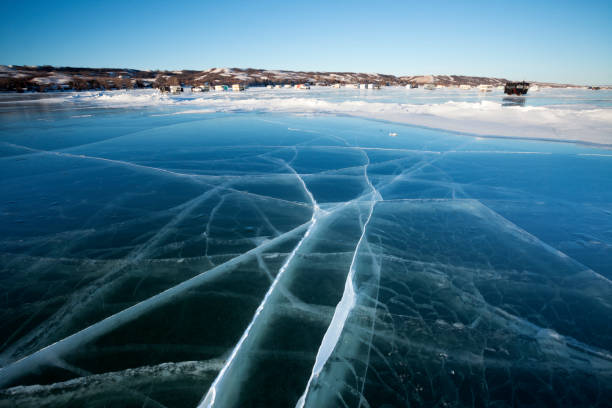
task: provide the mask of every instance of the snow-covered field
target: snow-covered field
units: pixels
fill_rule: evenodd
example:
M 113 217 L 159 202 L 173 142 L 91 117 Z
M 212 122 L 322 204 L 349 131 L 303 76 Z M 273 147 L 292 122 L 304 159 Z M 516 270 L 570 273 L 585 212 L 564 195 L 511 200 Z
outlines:
M 571 141 L 612 146 L 612 91 L 595 91 L 580 89 L 544 89 L 529 94 L 525 97 L 507 97 L 499 90 L 486 94 L 474 90 L 445 89 L 427 90 L 390 87 L 379 90 L 335 89 L 324 87 L 314 87 L 310 90 L 251 88 L 239 93 L 231 92 L 185 93 L 178 95 L 162 95 L 155 90 L 59 93 L 39 101 L 46 103 L 72 104 L 82 106 L 117 107 L 170 107 L 170 114 L 205 114 L 214 112 L 255 111 L 301 114 L 320 114 L 347 115 L 447 130 L 483 136 L 490 136 Z

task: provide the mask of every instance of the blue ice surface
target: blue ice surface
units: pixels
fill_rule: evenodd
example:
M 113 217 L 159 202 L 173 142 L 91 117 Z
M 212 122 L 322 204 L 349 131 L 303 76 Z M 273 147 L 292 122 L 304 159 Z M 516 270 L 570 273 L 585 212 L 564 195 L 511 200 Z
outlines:
M 353 118 L 290 117 L 271 114 L 225 114 L 158 116 L 148 110 L 124 111 L 96 109 L 92 117 L 88 111 L 76 112 L 30 112 L 26 115 L 3 114 L 0 155 L 15 158 L 2 160 L 3 188 L 3 197 L 15 197 L 21 187 L 31 189 L 31 194 L 45 195 L 44 189 L 53 188 L 58 195 L 69 180 L 58 180 L 57 186 L 47 183 L 50 173 L 76 168 L 81 171 L 110 166 L 97 189 L 106 190 L 105 183 L 112 183 L 116 165 L 69 157 L 41 157 L 40 161 L 27 160 L 27 154 L 36 149 L 99 157 L 173 170 L 206 174 L 242 174 L 254 171 L 266 172 L 262 165 L 245 159 L 250 155 L 267 152 L 277 146 L 303 146 L 295 164 L 297 171 L 308 174 L 351 167 L 361 160 L 357 152 L 341 148 L 346 145 L 389 150 L 369 150 L 371 162 L 399 159 L 396 163 L 371 167 L 372 177 L 384 180 L 410 162 L 431 154 L 443 154 L 433 164 L 385 189 L 386 197 L 441 198 L 476 198 L 543 240 L 608 277 L 612 277 L 610 204 L 612 200 L 611 151 L 573 144 L 518 140 L 474 138 L 445 132 Z M 347 175 L 337 174 L 326 178 L 311 176 L 312 182 L 319 187 L 322 201 L 334 201 L 327 193 L 348 197 L 352 194 L 350 182 L 345 185 L 348 191 L 329 191 L 325 185 Z M 52 210 L 34 195 L 18 205 L 32 208 L 38 214 Z M 3 224 L 5 229 L 15 228 L 17 234 L 25 233 L 27 225 L 14 226 L 26 213 L 22 212 Z M 74 190 L 75 197 L 86 194 L 92 180 L 78 173 L 76 182 L 88 185 Z M 231 157 L 233 162 L 202 164 L 205 159 Z M 24 177 L 43 185 L 33 190 L 32 183 L 23 183 Z M 36 228 L 48 228 L 57 221 L 49 220 Z M 399 132 L 399 137 L 389 137 L 389 131 Z M 511 154 L 511 152 L 528 152 L 532 154 Z
M 82 380 L 82 394 L 106 404 L 122 397 L 136 405 L 151 399 L 163 405 L 195 405 L 214 388 L 230 398 L 216 400 L 234 407 L 252 401 L 269 406 L 295 405 L 301 395 L 306 405 L 336 404 L 337 395 L 356 395 L 346 382 L 348 370 L 359 376 L 357 395 L 376 404 L 466 404 L 472 397 L 480 403 L 575 404 L 607 405 L 581 392 L 610 395 L 610 322 L 608 293 L 612 276 L 612 151 L 579 144 L 480 137 L 356 118 L 253 113 L 177 114 L 170 108 L 65 110 L 38 105 L 0 112 L 0 285 L 1 291 L 0 386 L 5 387 Z M 341 300 L 348 270 L 356 264 L 354 309 L 349 312 L 333 354 L 317 353 L 321 339 L 334 338 L 328 326 Z M 420 355 L 415 343 L 432 341 L 430 333 L 439 333 L 433 355 L 458 353 L 450 371 L 463 376 L 464 385 L 436 377 L 438 366 Z M 37 390 L 9 388 L 0 395 L 0 407 L 18 401 L 62 403 L 58 394 Z M 531 366 L 546 365 L 551 384 L 532 390 Z M 494 374 L 480 377 L 466 361 L 478 352 L 492 354 L 480 362 Z M 528 365 L 503 369 L 493 363 L 503 354 L 532 360 Z M 455 286 L 448 296 L 429 287 L 436 274 L 445 274 Z M 353 363 L 338 369 L 333 364 L 366 355 L 372 359 L 370 371 Z M 555 400 L 562 382 L 572 380 L 575 390 Z M 185 282 L 194 282 L 176 295 L 155 297 Z M 218 269 L 246 254 L 233 274 Z M 428 389 L 414 376 L 442 382 L 439 388 Z M 581 374 L 556 374 L 549 361 Z M 476 334 L 453 334 L 444 325 L 458 330 L 471 325 Z M 556 297 L 542 282 L 562 293 L 575 287 L 575 295 Z M 319 377 L 310 375 L 315 360 L 325 367 Z M 106 384 L 97 391 L 88 388 L 87 378 Z M 144 305 L 137 313 L 122 320 L 128 307 Z M 550 344 L 558 360 L 537 351 Z M 384 351 L 395 357 L 390 367 L 378 353 Z M 371 330 L 367 347 L 355 339 Z M 483 345 L 482 336 L 495 338 L 495 347 Z M 118 377 L 131 391 L 113 388 Z M 469 300 L 475 285 L 483 299 Z M 554 306 L 539 302 L 543 296 L 555 298 Z M 416 312 L 421 320 L 398 320 Z M 239 379 L 245 388 L 237 394 L 238 385 L 227 378 Z M 538 345 L 520 345 L 531 335 Z M 281 393 L 271 393 L 281 381 Z M 484 380 L 491 391 L 479 389 Z M 376 286 L 378 303 L 371 301 Z

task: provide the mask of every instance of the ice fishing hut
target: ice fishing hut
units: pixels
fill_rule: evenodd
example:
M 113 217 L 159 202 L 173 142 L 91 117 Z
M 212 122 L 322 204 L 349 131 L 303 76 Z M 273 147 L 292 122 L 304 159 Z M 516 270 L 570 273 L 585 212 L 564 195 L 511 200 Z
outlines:
M 196 86 L 192 87 L 191 91 L 195 93 L 198 92 L 207 92 L 210 90 L 209 86 L 205 85 L 201 86 Z

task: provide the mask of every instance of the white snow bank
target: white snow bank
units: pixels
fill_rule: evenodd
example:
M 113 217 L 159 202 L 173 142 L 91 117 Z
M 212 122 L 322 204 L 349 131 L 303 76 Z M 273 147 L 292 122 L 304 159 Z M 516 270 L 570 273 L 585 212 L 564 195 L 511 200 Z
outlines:
M 184 105 L 205 107 L 204 113 L 212 111 L 262 111 L 296 113 L 312 113 L 341 114 L 435 128 L 481 135 L 575 141 L 612 145 L 612 109 L 568 109 L 539 107 L 502 106 L 502 104 L 488 101 L 476 102 L 448 102 L 436 104 L 408 104 L 354 101 L 335 102 L 310 98 L 275 98 L 217 99 L 203 98 L 183 102 Z M 178 113 L 199 113 L 198 109 L 188 109 Z
M 106 107 L 114 107 L 121 108 L 133 106 L 138 106 L 143 107 L 176 103 L 169 96 L 156 92 L 146 92 L 120 91 L 112 92 L 92 92 L 74 93 L 68 97 L 62 98 L 66 101 L 78 103 L 92 103 Z
M 574 141 L 607 145 L 612 145 L 612 108 L 571 105 L 523 106 L 503 106 L 501 102 L 486 100 L 467 102 L 460 102 L 449 100 L 424 104 L 385 102 L 365 97 L 346 99 L 339 102 L 320 93 L 306 93 L 281 90 L 268 92 L 251 90 L 240 93 L 233 92 L 198 94 L 187 93 L 176 96 L 162 95 L 155 91 L 98 92 L 75 94 L 67 99 L 76 103 L 86 103 L 108 107 L 121 107 L 171 105 L 180 109 L 175 114 L 191 114 L 217 112 L 260 111 L 271 112 L 348 115 L 486 136 Z

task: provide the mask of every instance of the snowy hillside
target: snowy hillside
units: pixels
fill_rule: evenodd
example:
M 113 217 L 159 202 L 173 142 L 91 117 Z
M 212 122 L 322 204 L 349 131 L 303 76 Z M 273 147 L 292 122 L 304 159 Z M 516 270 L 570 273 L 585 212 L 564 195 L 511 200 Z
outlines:
M 405 85 L 410 83 L 421 84 L 432 83 L 436 85 L 450 86 L 469 85 L 474 86 L 482 84 L 499 85 L 505 83 L 508 79 L 471 76 L 447 75 L 431 75 L 401 76 L 373 73 L 292 71 L 270 70 L 246 68 L 213 68 L 201 71 L 193 70 L 163 71 L 148 71 L 129 69 L 107 68 L 84 68 L 37 66 L 0 66 L 0 91 L 90 90 L 95 89 L 125 89 L 154 87 L 165 85 L 231 84 L 238 83 L 251 86 L 260 86 L 272 84 L 285 84 L 308 83 L 322 85 L 370 83 L 381 85 Z

